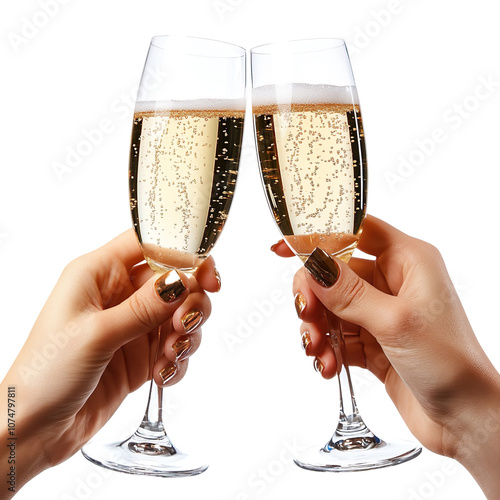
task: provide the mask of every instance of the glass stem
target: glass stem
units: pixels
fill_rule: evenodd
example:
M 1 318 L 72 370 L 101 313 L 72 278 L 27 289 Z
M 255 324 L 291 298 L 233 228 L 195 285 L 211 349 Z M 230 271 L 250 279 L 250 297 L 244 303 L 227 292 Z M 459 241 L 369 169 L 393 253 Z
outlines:
M 139 453 L 172 455 L 177 453 L 166 433 L 163 421 L 163 388 L 158 387 L 152 376 L 149 391 L 148 402 L 142 422 L 134 434 L 129 441 L 129 449 Z M 161 340 L 161 326 L 158 331 L 157 340 L 157 347 L 155 351 L 154 360 L 158 359 L 162 343 Z
M 329 443 L 325 446 L 324 451 L 328 451 L 334 448 L 338 450 L 363 449 L 371 448 L 381 443 L 380 439 L 375 436 L 365 424 L 360 414 L 357 406 L 350 374 L 349 367 L 346 360 L 346 350 L 345 341 L 340 322 L 329 310 L 327 314 L 331 342 L 334 349 L 338 365 L 338 373 L 340 404 L 340 408 L 339 419 L 336 430 Z
M 148 401 L 145 413 L 141 424 L 139 428 L 144 430 L 151 434 L 151 433 L 156 434 L 160 437 L 164 437 L 166 434 L 163 423 L 163 410 L 162 406 L 163 400 L 163 389 L 157 386 L 153 380 L 151 380 Z

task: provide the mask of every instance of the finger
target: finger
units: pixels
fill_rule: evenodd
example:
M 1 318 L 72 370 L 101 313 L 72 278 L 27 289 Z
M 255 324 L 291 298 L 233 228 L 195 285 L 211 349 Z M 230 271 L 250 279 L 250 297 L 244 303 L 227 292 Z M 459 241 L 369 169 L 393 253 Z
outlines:
M 346 359 L 348 366 L 355 366 L 363 368 L 366 368 L 366 356 L 363 343 L 358 335 L 349 335 L 344 333 L 344 338 L 346 353 Z
M 374 270 L 375 264 L 375 260 L 371 260 L 357 257 L 352 257 L 349 261 L 348 265 L 356 274 L 366 281 L 372 284 Z
M 295 307 L 298 318 L 308 322 L 312 322 L 323 315 L 324 309 L 323 305 L 308 285 L 304 278 L 300 276 L 298 278 L 296 272 L 296 277 L 293 284 L 294 302 Z
M 198 349 L 201 343 L 202 334 L 201 333 L 201 328 L 191 334 L 187 335 L 173 331 L 167 338 L 163 347 L 163 354 L 167 360 L 172 361 L 170 362 L 182 361 L 193 355 Z
M 185 376 L 188 366 L 189 360 L 187 359 L 183 361 L 176 362 L 172 362 L 163 356 L 161 356 L 156 362 L 153 369 L 153 378 L 156 384 L 160 387 L 169 387 L 179 382 Z
M 292 250 L 291 250 L 283 239 L 281 239 L 276 243 L 272 245 L 270 249 L 279 256 L 284 257 L 292 257 L 295 255 Z
M 361 237 L 358 243 L 358 248 L 367 254 L 378 256 L 389 247 L 413 238 L 400 231 L 389 224 L 371 215 L 367 215 L 363 225 L 363 229 Z M 271 250 L 281 257 L 292 257 L 294 254 L 283 239 L 272 246 Z
M 307 356 L 316 356 L 320 355 L 324 348 L 326 342 L 327 336 L 326 334 L 328 330 L 325 324 L 326 322 L 326 318 L 324 318 L 324 322 L 320 321 L 311 323 L 302 322 L 300 329 L 302 347 Z
M 398 273 L 397 278 L 392 280 L 393 290 L 389 285 L 385 276 L 380 268 L 380 262 L 384 259 L 379 257 L 378 261 L 358 258 L 352 258 L 347 265 L 361 278 L 383 292 L 389 294 L 396 295 L 401 285 L 401 273 Z M 393 277 L 393 273 L 388 273 Z
M 187 278 L 190 290 L 203 289 L 210 292 L 216 292 L 220 290 L 221 282 L 220 276 L 216 268 L 212 257 L 208 257 L 198 269 L 194 275 L 194 277 Z M 133 267 L 130 272 L 130 280 L 136 289 L 141 287 L 154 273 L 148 264 L 144 263 Z
M 151 268 L 147 263 L 143 263 L 135 266 L 131 269 L 129 274 L 130 280 L 133 286 L 136 290 L 143 286 L 154 274 L 154 272 Z
M 202 291 L 198 292 L 191 292 L 185 300 L 177 309 L 174 313 L 172 319 L 173 329 L 180 334 L 190 334 L 198 329 L 204 324 L 211 314 L 211 303 L 208 296 L 205 292 Z
M 337 360 L 333 349 L 328 341 L 324 346 L 320 354 L 315 358 L 313 366 L 325 379 L 330 379 L 334 377 L 337 373 L 338 367 Z
M 221 287 L 221 279 L 220 275 L 215 266 L 215 263 L 213 257 L 209 256 L 197 270 L 195 274 L 195 277 L 201 287 L 205 290 L 209 292 L 218 292 Z
M 369 214 L 364 221 L 362 234 L 357 247 L 364 252 L 371 255 L 379 256 L 390 247 L 412 240 L 413 238 L 400 231 L 389 224 Z
M 326 318 L 324 314 L 324 306 L 310 287 L 307 281 L 307 273 L 301 268 L 296 274 L 294 278 L 293 288 L 295 308 L 299 318 L 306 322 L 314 323 L 319 321 L 321 325 L 326 324 Z M 360 329 L 359 325 L 342 320 L 343 332 L 349 333 L 358 334 Z M 328 328 L 324 329 L 327 333 Z
M 326 338 L 323 349 L 316 356 L 320 361 L 314 365 L 318 368 L 324 378 L 331 378 L 340 372 L 340 368 L 339 363 L 343 363 L 343 357 L 345 357 L 345 363 L 349 366 L 355 366 L 363 368 L 367 368 L 367 351 L 373 356 L 372 352 L 375 350 L 375 343 L 380 351 L 382 350 L 374 338 L 368 334 L 369 338 L 372 340 L 367 347 L 359 335 L 350 335 L 342 333 L 344 344 L 344 349 L 341 343 L 340 331 L 338 330 L 329 334 Z M 374 368 L 373 361 L 368 368 Z M 380 366 L 378 365 L 378 374 L 380 374 Z M 341 324 L 337 323 L 336 328 Z
M 155 274 L 139 289 L 124 301 L 114 307 L 101 311 L 95 315 L 97 339 L 115 350 L 128 342 L 144 334 L 155 330 L 172 316 L 180 305 L 189 297 L 189 290 L 185 283 L 186 277 L 175 271 L 171 271 L 159 277 Z
M 344 336 L 353 336 L 360 335 L 361 330 L 362 330 L 360 326 L 354 323 L 348 322 L 350 321 L 341 320 L 340 323 L 341 323 L 342 331 Z
M 313 324 L 323 332 L 328 333 L 329 328 L 327 322 L 324 306 L 311 289 L 307 281 L 307 272 L 302 268 L 295 274 L 293 288 L 295 290 L 301 290 L 295 294 L 295 301 L 297 313 L 302 309 L 302 312 L 299 316 L 306 324 Z M 342 319 L 341 323 L 342 329 L 345 335 L 359 335 L 361 327 L 357 324 Z M 297 296 L 298 294 L 302 295 L 302 298 Z
M 144 260 L 143 254 L 134 231 L 133 229 L 129 229 L 95 251 L 97 253 L 108 253 L 115 259 L 121 262 L 123 262 L 127 269 L 129 269 L 136 264 Z
M 374 334 L 385 329 L 392 329 L 394 325 L 394 316 L 401 307 L 402 301 L 392 296 L 379 291 L 352 271 L 349 266 L 338 259 L 332 258 L 322 250 L 317 248 L 312 253 L 306 262 L 304 271 L 308 285 L 325 307 L 341 319 L 361 326 Z

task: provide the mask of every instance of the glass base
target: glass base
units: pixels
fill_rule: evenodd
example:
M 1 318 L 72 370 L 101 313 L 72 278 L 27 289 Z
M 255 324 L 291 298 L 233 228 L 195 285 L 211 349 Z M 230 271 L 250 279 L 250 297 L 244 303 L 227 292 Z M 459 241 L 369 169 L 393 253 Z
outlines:
M 209 466 L 181 452 L 174 447 L 167 436 L 148 440 L 136 433 L 125 441 L 120 443 L 113 443 L 91 442 L 84 446 L 82 453 L 87 459 L 97 465 L 113 470 L 130 474 L 166 477 L 192 476 L 204 472 Z
M 310 470 L 325 472 L 339 472 L 360 471 L 387 467 L 399 464 L 415 458 L 421 453 L 422 449 L 414 443 L 407 441 L 395 441 L 387 443 L 377 438 L 377 442 L 370 445 L 372 446 L 356 449 L 340 449 L 327 445 L 323 447 L 313 447 L 306 450 L 293 460 L 299 467 Z

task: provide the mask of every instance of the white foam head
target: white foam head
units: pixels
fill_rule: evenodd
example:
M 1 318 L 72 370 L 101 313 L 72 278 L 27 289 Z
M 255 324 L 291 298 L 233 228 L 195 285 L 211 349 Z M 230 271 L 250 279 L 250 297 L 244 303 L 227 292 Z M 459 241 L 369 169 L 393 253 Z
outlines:
M 137 101 L 135 109 L 135 113 L 159 111 L 176 111 L 199 110 L 230 110 L 241 111 L 245 110 L 245 101 L 242 97 L 241 99 L 208 99 L 186 100 L 143 101 Z
M 344 104 L 359 104 L 359 98 L 355 86 L 342 86 L 311 84 L 296 83 L 291 84 L 269 85 L 254 88 L 252 92 L 252 102 L 253 106 L 261 106 L 295 104 L 323 104 L 327 103 Z

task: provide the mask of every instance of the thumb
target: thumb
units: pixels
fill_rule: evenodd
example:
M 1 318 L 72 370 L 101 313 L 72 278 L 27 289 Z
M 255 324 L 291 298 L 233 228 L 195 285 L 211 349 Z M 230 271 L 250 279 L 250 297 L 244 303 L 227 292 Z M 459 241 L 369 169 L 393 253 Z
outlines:
M 380 291 L 358 276 L 346 263 L 331 257 L 320 248 L 316 248 L 311 254 L 304 264 L 307 271 L 306 275 L 307 283 L 317 297 L 325 307 L 341 319 L 360 326 L 376 336 L 377 332 L 384 332 L 394 328 L 393 318 L 400 305 L 397 298 Z
M 102 327 L 99 329 L 114 348 L 118 348 L 128 342 L 142 335 L 157 329 L 171 317 L 179 306 L 188 297 L 188 288 L 184 283 L 180 274 L 174 269 L 160 276 L 157 273 L 128 298 L 116 306 L 99 312 Z

